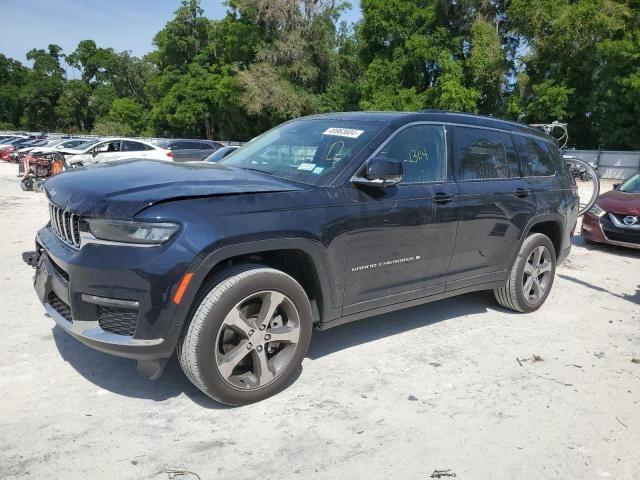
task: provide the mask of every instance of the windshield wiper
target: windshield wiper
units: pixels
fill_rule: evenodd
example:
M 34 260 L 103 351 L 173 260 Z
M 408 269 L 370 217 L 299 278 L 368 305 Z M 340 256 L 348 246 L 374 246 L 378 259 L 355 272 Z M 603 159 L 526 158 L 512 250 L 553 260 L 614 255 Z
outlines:
M 238 167 L 247 170 L 256 172 L 264 174 L 273 176 L 273 174 L 271 172 L 255 168 L 251 167 Z

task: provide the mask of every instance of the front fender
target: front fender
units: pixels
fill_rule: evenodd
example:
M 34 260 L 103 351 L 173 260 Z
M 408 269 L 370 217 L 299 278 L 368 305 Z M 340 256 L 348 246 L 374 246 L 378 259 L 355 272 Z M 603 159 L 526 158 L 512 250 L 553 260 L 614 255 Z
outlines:
M 175 312 L 174 324 L 184 324 L 197 306 L 193 305 L 200 290 L 209 274 L 216 266 L 233 257 L 255 253 L 279 250 L 300 250 L 309 256 L 313 262 L 322 293 L 322 308 L 323 316 L 322 321 L 328 321 L 340 317 L 341 309 L 334 307 L 333 298 L 339 298 L 338 292 L 334 291 L 335 282 L 330 282 L 322 248 L 322 246 L 307 238 L 275 238 L 234 243 L 198 257 L 187 271 L 193 273 L 189 286 Z

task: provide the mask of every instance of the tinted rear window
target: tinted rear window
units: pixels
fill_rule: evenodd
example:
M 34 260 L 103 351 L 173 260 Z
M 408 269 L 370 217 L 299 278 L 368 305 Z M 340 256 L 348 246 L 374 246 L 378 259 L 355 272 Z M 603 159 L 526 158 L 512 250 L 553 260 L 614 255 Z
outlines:
M 521 160 L 523 171 L 523 176 L 527 177 L 546 176 L 553 176 L 556 172 L 556 168 L 548 147 L 547 142 L 533 138 L 519 135 L 514 135 L 514 139 L 519 156 Z
M 460 164 L 460 180 L 475 180 L 506 179 L 518 176 L 518 166 L 514 154 L 506 155 L 503 134 L 497 131 L 464 127 L 456 127 L 456 134 Z

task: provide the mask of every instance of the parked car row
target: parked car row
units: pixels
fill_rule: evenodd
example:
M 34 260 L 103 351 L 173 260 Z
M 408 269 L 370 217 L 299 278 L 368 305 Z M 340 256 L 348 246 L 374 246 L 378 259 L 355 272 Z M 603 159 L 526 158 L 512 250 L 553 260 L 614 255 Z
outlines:
M 20 149 L 33 146 L 39 146 L 47 142 L 47 138 L 40 136 L 35 136 L 23 134 L 18 134 L 14 135 L 0 135 L 0 160 L 11 161 L 15 161 L 16 157 L 17 157 L 16 152 Z
M 72 166 L 78 166 L 124 159 L 131 157 L 179 162 L 200 161 L 207 159 L 214 153 L 223 148 L 223 153 L 218 158 L 223 158 L 238 147 L 225 147 L 220 143 L 209 140 L 179 139 L 169 139 L 149 141 L 120 137 L 96 139 L 76 138 L 67 138 L 49 139 L 43 136 L 36 136 L 24 134 L 0 135 L 0 160 L 19 163 L 28 155 L 37 155 L 54 152 L 60 152 Z M 22 166 L 19 173 L 23 173 Z

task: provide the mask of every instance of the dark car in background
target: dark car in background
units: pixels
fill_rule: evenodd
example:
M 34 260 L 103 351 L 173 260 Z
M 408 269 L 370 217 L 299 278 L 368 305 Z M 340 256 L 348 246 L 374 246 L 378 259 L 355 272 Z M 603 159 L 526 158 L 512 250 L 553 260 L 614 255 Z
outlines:
M 240 148 L 240 146 L 225 146 L 220 148 L 210 155 L 203 160 L 206 162 L 215 163 L 221 160 Z
M 204 159 L 224 145 L 220 143 L 208 140 L 180 139 L 168 139 L 166 140 L 160 140 L 153 142 L 155 145 L 173 152 L 173 162 L 199 161 Z
M 356 320 L 473 291 L 492 289 L 500 306 L 519 312 L 532 312 L 543 305 L 552 288 L 556 266 L 568 256 L 579 210 L 576 188 L 553 137 L 521 124 L 468 114 L 428 111 L 420 113 L 366 112 L 328 114 L 292 120 L 261 135 L 221 161 L 180 163 L 146 160 L 112 162 L 68 171 L 45 182 L 49 204 L 50 221 L 37 234 L 34 251 L 23 254 L 26 262 L 37 268 L 33 287 L 50 316 L 63 329 L 96 350 L 137 360 L 140 372 L 157 379 L 174 351 L 187 377 L 207 395 L 229 405 L 259 401 L 285 388 L 296 375 L 308 348 L 313 327 L 324 329 Z
M 46 142 L 46 139 L 43 137 L 29 136 L 23 137 L 18 137 L 6 140 L 0 146 L 0 160 L 9 161 L 15 161 L 14 153 L 21 148 L 30 144 L 40 142 Z
M 634 175 L 621 184 L 614 186 L 614 189 L 599 196 L 594 205 L 583 217 L 581 233 L 586 243 L 600 243 L 609 244 L 632 248 L 640 249 L 640 173 Z

